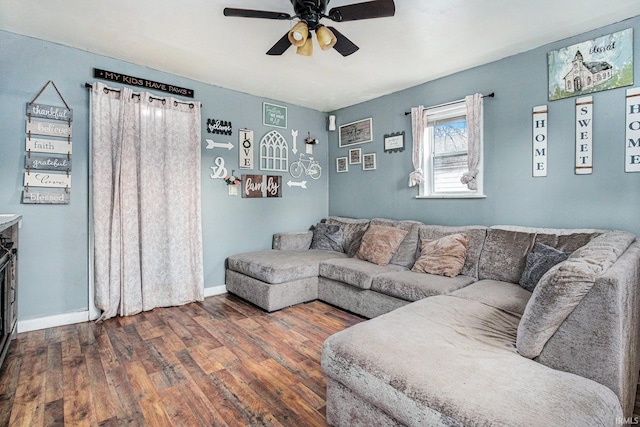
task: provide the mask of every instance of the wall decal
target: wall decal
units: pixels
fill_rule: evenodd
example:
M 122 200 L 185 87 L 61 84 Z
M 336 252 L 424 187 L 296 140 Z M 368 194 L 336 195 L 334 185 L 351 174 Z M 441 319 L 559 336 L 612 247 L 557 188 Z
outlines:
M 370 142 L 373 141 L 372 118 L 369 118 L 339 126 L 339 147 L 346 147 L 352 145 Z
M 303 189 L 307 189 L 307 185 L 306 187 L 307 181 L 296 182 L 291 180 L 290 179 L 287 183 L 287 184 L 290 188 L 293 187 L 299 187 Z
M 576 160 L 575 173 L 580 175 L 587 174 L 591 174 L 593 170 L 593 153 L 592 149 L 593 117 L 593 96 L 588 96 L 576 99 Z
M 400 152 L 404 151 L 404 136 L 405 132 L 404 131 L 400 132 L 394 133 L 384 135 L 384 152 L 391 153 L 396 152 Z
M 640 87 L 626 90 L 626 141 L 625 148 L 625 172 L 640 172 Z
M 227 170 L 225 166 L 225 162 L 223 158 L 222 157 L 218 157 L 216 158 L 215 158 L 214 162 L 216 166 L 212 166 L 211 168 L 213 172 L 210 176 L 212 180 L 213 179 L 224 179 L 227 174 Z
M 232 135 L 232 123 L 229 121 L 225 121 L 214 119 L 207 119 L 207 132 L 210 133 L 226 135 Z
M 101 79 L 149 89 L 165 92 L 190 98 L 194 98 L 194 90 L 171 85 L 165 83 L 161 83 L 145 79 L 94 68 L 94 78 L 98 78 Z
M 277 105 L 265 102 L 263 102 L 263 125 L 268 126 L 283 128 L 287 129 L 287 107 Z
M 549 88 L 549 101 L 626 86 L 633 85 L 633 28 L 618 32 L 549 52 L 548 56 Z
M 292 136 L 292 151 L 294 155 L 297 154 L 298 150 L 297 149 L 297 142 L 298 130 L 293 130 L 292 128 L 291 132 Z
M 278 131 L 274 130 L 266 134 L 262 139 L 260 143 L 260 170 L 275 171 L 288 172 L 288 144 L 282 135 Z
M 261 198 L 282 197 L 282 187 L 281 182 L 282 178 L 281 176 L 267 175 L 242 175 L 242 198 Z
M 547 139 L 547 122 L 548 110 L 546 105 L 533 107 L 532 121 L 533 131 L 532 139 L 533 177 L 547 177 L 547 172 L 548 156 L 547 150 L 548 146 Z
M 253 131 L 245 129 L 241 129 L 239 132 L 239 167 L 242 169 L 253 169 L 253 146 L 254 140 Z
M 321 175 L 322 169 L 318 161 L 314 160 L 312 156 L 307 159 L 304 159 L 305 154 L 301 152 L 297 161 L 291 163 L 290 169 L 290 173 L 293 178 L 298 178 L 303 175 L 308 176 L 315 180 L 319 179 Z
M 209 139 L 205 139 L 207 143 L 206 149 L 223 148 L 230 150 L 234 148 L 234 146 L 231 142 L 221 143 L 214 142 L 213 140 Z

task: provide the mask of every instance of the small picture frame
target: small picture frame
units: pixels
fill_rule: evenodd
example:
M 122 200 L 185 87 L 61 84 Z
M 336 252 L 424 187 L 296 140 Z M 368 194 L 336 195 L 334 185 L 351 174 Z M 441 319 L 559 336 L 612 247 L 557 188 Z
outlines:
M 362 157 L 362 165 L 363 170 L 376 170 L 376 153 L 367 153 L 369 154 L 364 154 Z
M 362 160 L 362 150 L 359 148 L 355 149 L 350 149 L 349 152 L 349 164 L 361 164 Z
M 336 158 L 336 172 L 339 173 L 343 173 L 348 172 L 348 158 L 346 157 L 340 157 Z
M 393 152 L 400 152 L 404 150 L 404 131 L 400 132 L 389 134 L 384 135 L 384 152 L 392 153 Z

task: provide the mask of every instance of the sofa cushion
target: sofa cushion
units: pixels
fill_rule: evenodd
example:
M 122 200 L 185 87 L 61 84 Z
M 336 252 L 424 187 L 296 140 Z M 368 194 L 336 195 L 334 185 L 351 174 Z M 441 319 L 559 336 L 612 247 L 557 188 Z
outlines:
M 370 225 L 362 238 L 361 244 L 355 256 L 360 259 L 371 262 L 378 265 L 387 265 L 406 236 L 408 232 L 394 227 L 375 225 Z
M 336 224 L 317 223 L 312 229 L 313 235 L 310 249 L 321 250 L 326 250 L 339 252 L 343 252 L 344 234 L 340 226 Z
M 380 274 L 374 277 L 371 286 L 371 290 L 408 301 L 415 301 L 436 295 L 446 294 L 462 288 L 474 282 L 474 278 L 467 276 L 459 275 L 455 277 L 448 277 L 410 271 L 395 272 Z
M 629 232 L 615 231 L 603 234 L 593 239 L 586 245 L 572 253 L 567 260 L 551 268 L 542 278 L 536 287 L 524 313 L 518 328 L 517 343 L 518 350 L 523 356 L 531 358 L 537 357 L 541 352 L 545 344 L 589 291 L 592 287 L 597 277 L 607 270 L 630 245 L 635 240 L 635 236 Z
M 293 251 L 285 250 L 264 250 L 260 251 L 243 253 L 231 256 L 227 260 L 228 268 L 232 270 L 262 281 L 269 284 L 276 284 L 306 278 L 318 276 L 320 262 L 329 259 L 346 257 L 346 254 L 337 252 L 310 250 Z
M 343 251 L 350 257 L 354 257 L 361 243 L 362 236 L 363 236 L 369 225 L 370 221 L 369 219 L 358 219 L 334 216 L 326 218 L 326 223 L 339 225 L 343 232 L 344 239 L 343 246 Z
M 570 254 L 569 252 L 563 252 L 550 246 L 540 243 L 535 243 L 532 251 L 527 255 L 525 268 L 519 282 L 520 286 L 529 291 L 532 292 L 539 281 L 542 277 L 549 269 L 568 258 Z
M 613 426 L 622 412 L 617 396 L 606 386 L 576 375 L 552 369 L 518 355 L 514 346 L 519 316 L 492 307 L 481 302 L 453 296 L 434 296 L 407 305 L 384 315 L 353 326 L 329 337 L 323 345 L 321 365 L 326 375 L 358 394 L 361 399 L 393 417 L 399 425 L 512 426 L 538 425 L 543 426 Z
M 552 247 L 564 252 L 572 253 L 579 248 L 585 245 L 594 238 L 604 233 L 609 230 L 587 229 L 565 229 L 535 228 L 536 234 L 535 242 L 544 244 Z
M 387 219 L 376 218 L 371 220 L 370 226 L 381 225 L 395 227 L 407 231 L 407 234 L 395 253 L 389 263 L 399 265 L 410 269 L 413 265 L 416 259 L 416 253 L 418 248 L 419 238 L 419 227 L 424 224 L 417 221 L 407 220 L 398 221 Z
M 362 260 L 355 258 L 347 258 L 343 259 L 333 259 L 320 263 L 319 270 L 319 275 L 326 278 L 345 283 L 358 288 L 365 289 L 370 289 L 374 277 L 380 274 L 398 271 L 407 271 L 404 267 L 391 264 L 383 266 L 378 265 Z
M 479 262 L 479 279 L 489 279 L 514 283 L 518 283 L 524 269 L 527 255 L 533 247 L 536 234 L 534 230 L 528 231 L 519 231 L 516 227 L 512 228 L 508 227 L 489 227 Z
M 420 241 L 438 239 L 444 236 L 459 233 L 463 233 L 467 235 L 469 242 L 465 264 L 460 274 L 478 279 L 478 265 L 480 256 L 486 235 L 487 227 L 483 226 L 454 226 L 422 225 L 419 229 L 419 237 Z M 421 246 L 417 249 L 419 254 Z
M 511 283 L 485 279 L 477 282 L 451 293 L 452 296 L 469 299 L 481 302 L 489 306 L 520 316 L 522 315 L 531 296 L 531 292 L 524 289 L 518 285 Z
M 460 274 L 466 259 L 469 241 L 465 233 L 457 233 L 434 240 L 423 240 L 420 256 L 414 265 L 411 271 L 454 277 Z

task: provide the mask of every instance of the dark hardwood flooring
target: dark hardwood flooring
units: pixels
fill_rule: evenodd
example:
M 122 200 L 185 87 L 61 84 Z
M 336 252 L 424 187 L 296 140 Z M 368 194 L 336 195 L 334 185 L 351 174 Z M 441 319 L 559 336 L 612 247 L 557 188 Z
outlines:
M 89 322 L 20 334 L 13 343 L 4 366 L 0 372 L 0 426 L 203 426 L 326 426 L 325 415 L 326 382 L 319 363 L 322 343 L 330 335 L 362 321 L 360 317 L 317 301 L 269 314 L 228 293 L 180 307 L 162 308 L 129 317 L 111 319 L 98 324 Z
M 89 322 L 20 334 L 13 343 L 4 366 L 0 372 L 0 426 L 275 426 L 326 426 L 325 415 L 326 382 L 319 363 L 322 343 L 329 335 L 365 320 L 359 317 L 318 301 L 289 308 L 269 314 L 229 293 L 180 307 L 163 308 L 129 317 L 112 319 L 98 324 Z M 640 396 L 636 397 L 635 416 L 640 416 Z

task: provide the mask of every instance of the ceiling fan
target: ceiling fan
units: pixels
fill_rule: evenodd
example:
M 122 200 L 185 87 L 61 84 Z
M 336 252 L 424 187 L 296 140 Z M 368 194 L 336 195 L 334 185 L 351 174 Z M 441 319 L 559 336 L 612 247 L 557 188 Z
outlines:
M 395 16 L 395 5 L 393 0 L 375 0 L 331 8 L 328 14 L 325 13 L 330 0 L 290 0 L 293 6 L 295 14 L 291 15 L 287 13 L 247 9 L 229 8 L 224 9 L 224 16 L 284 20 L 299 20 L 267 53 L 267 55 L 281 55 L 292 45 L 297 47 L 297 53 L 308 56 L 312 54 L 311 32 L 314 32 L 322 50 L 327 50 L 333 48 L 345 57 L 354 53 L 360 48 L 333 27 L 328 27 L 320 23 L 320 19 L 327 18 L 335 22 L 341 22 Z

